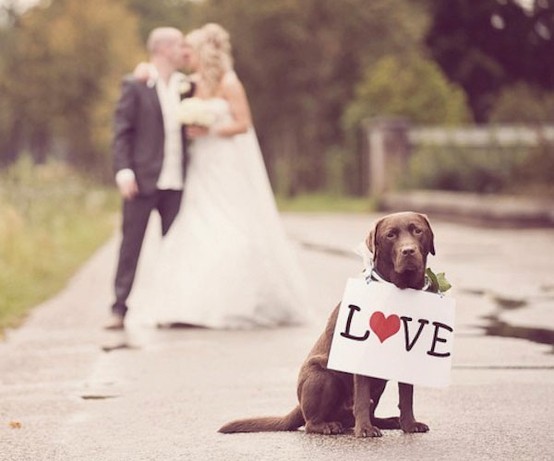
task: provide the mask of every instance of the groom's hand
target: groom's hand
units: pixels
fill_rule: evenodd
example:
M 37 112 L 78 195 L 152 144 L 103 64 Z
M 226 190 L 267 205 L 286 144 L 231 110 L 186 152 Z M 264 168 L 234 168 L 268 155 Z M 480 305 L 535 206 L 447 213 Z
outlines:
M 133 171 L 129 169 L 119 170 L 116 176 L 116 182 L 122 197 L 127 200 L 133 199 L 137 195 L 139 191 L 135 176 Z
M 125 182 L 121 184 L 119 184 L 119 187 L 120 193 L 124 199 L 129 200 L 133 199 L 138 193 L 139 192 L 138 187 L 138 186 L 135 180 L 131 180 Z

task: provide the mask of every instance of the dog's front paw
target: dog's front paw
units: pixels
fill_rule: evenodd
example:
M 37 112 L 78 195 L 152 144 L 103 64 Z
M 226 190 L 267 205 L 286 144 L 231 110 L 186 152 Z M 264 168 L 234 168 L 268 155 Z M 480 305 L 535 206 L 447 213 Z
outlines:
M 360 425 L 356 424 L 354 428 L 354 435 L 357 437 L 381 437 L 382 434 L 379 428 L 368 423 L 366 424 L 362 424 Z
M 317 433 L 327 435 L 343 434 L 344 430 L 342 424 L 339 422 L 331 422 L 317 423 L 315 424 L 311 422 L 307 422 L 305 426 L 305 431 L 308 433 Z
M 330 422 L 326 424 L 325 424 L 322 431 L 323 434 L 328 435 L 342 434 L 344 431 L 342 424 L 339 422 Z
M 405 422 L 401 421 L 401 429 L 406 433 L 424 433 L 429 431 L 429 426 L 426 425 L 426 424 L 415 421 Z

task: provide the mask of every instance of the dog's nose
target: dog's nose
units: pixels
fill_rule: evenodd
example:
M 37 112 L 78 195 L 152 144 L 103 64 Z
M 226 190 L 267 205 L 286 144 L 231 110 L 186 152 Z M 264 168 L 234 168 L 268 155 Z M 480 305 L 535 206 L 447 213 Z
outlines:
M 407 256 L 414 255 L 416 251 L 416 250 L 415 246 L 405 246 L 401 248 L 401 253 L 403 256 Z

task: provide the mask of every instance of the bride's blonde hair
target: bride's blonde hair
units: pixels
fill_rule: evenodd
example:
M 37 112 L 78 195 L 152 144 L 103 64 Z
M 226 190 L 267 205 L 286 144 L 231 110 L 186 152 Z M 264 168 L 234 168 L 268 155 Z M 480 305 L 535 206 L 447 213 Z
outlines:
M 208 23 L 202 27 L 193 31 L 187 35 L 187 39 L 194 48 L 198 56 L 200 64 L 199 72 L 207 91 L 210 96 L 214 95 L 219 87 L 225 74 L 233 69 L 230 38 L 229 34 L 221 25 L 214 23 Z

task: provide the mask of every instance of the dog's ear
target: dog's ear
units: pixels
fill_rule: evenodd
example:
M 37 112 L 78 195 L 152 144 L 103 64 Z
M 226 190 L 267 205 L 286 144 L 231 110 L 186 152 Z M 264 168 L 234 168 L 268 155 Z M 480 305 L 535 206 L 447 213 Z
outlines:
M 374 254 L 375 250 L 374 240 L 374 236 L 375 234 L 374 229 L 371 229 L 371 230 L 365 241 L 366 245 L 372 254 Z
M 429 250 L 430 254 L 435 255 L 434 238 L 434 234 L 428 218 L 426 214 L 419 213 L 420 216 L 424 221 L 428 229 L 430 238 L 429 245 Z
M 366 244 L 370 251 L 373 255 L 373 261 L 376 261 L 377 257 L 377 234 L 379 225 L 383 219 L 379 219 L 374 225 L 366 239 Z

